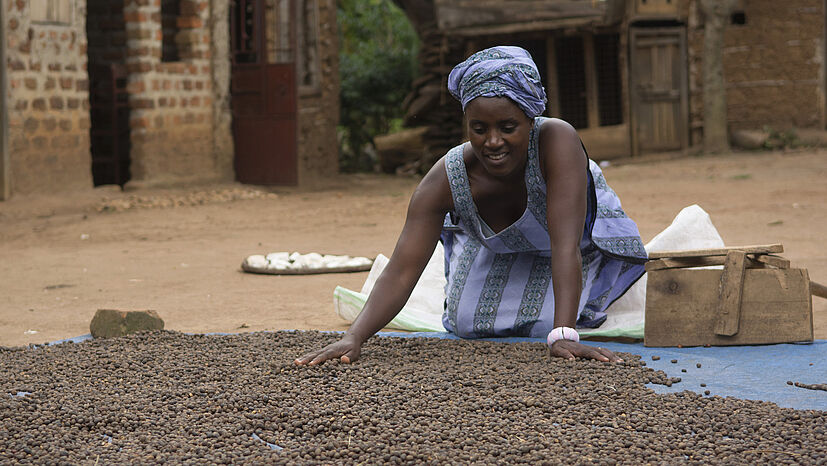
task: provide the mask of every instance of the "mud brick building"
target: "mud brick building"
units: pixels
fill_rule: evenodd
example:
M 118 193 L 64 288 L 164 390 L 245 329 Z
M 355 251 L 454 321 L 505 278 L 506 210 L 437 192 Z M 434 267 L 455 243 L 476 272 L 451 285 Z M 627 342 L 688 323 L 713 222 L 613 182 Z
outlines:
M 444 84 L 451 67 L 478 49 L 507 43 L 527 48 L 537 63 L 551 102 L 547 115 L 560 117 L 575 125 L 593 158 L 607 159 L 660 151 L 683 150 L 703 143 L 703 87 L 702 82 L 704 19 L 698 0 L 514 0 L 506 2 L 493 0 L 395 0 L 413 22 L 423 42 L 420 58 L 423 73 L 406 101 L 406 127 L 427 127 L 428 155 L 433 161 L 462 139 L 461 109 L 448 94 Z M 825 129 L 827 123 L 825 97 L 825 2 L 821 0 L 741 0 L 726 27 L 723 54 L 729 130 L 773 128 L 780 131 L 795 128 Z
M 2 156 L 0 160 L 0 199 L 16 193 L 46 193 L 105 184 L 170 184 L 233 179 L 256 184 L 297 184 L 337 172 L 338 157 L 335 126 L 338 120 L 338 50 L 335 0 L 0 0 L 4 82 Z

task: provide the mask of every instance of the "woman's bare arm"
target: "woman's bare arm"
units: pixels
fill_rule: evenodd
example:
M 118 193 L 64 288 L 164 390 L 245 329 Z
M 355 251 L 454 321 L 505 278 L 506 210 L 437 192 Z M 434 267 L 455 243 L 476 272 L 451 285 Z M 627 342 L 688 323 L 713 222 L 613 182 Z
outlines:
M 444 160 L 440 160 L 423 179 L 412 196 L 408 209 L 406 221 L 388 264 L 377 281 L 362 311 L 341 340 L 326 347 L 306 354 L 294 362 L 300 364 L 316 365 L 330 359 L 340 357 L 342 362 L 353 362 L 359 357 L 362 344 L 369 338 L 385 326 L 397 315 L 408 299 L 421 274 L 428 262 L 439 238 L 445 215 L 452 207 L 452 199 L 444 164 Z
M 541 130 L 541 159 L 544 165 L 547 185 L 547 216 L 551 246 L 552 261 L 551 266 L 555 306 L 554 327 L 575 327 L 582 288 L 582 261 L 579 246 L 585 224 L 587 204 L 587 179 L 588 161 L 575 130 L 570 124 L 558 119 L 546 121 Z M 560 340 L 552 346 L 552 354 L 570 359 L 578 355 L 604 361 L 620 360 L 609 351 L 600 349 L 566 340 Z

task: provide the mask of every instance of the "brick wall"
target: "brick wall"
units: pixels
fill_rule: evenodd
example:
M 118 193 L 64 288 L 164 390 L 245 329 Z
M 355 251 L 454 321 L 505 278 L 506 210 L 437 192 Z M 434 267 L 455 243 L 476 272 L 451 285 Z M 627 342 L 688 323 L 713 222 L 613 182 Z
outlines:
M 128 85 L 130 108 L 132 179 L 141 182 L 157 183 L 206 180 L 220 177 L 213 148 L 212 80 L 211 71 L 210 30 L 206 27 L 209 17 L 209 2 L 205 0 L 181 0 L 176 40 L 180 62 L 162 62 L 162 30 L 160 2 L 156 0 L 125 0 L 124 15 L 128 50 L 126 60 L 129 77 Z
M 730 129 L 758 129 L 769 126 L 775 129 L 784 129 L 792 127 L 823 127 L 824 100 L 823 95 L 824 20 L 823 2 L 808 0 L 789 0 L 781 2 L 770 0 L 743 1 L 746 25 L 731 24 L 726 28 L 723 55 Z M 703 107 L 702 82 L 703 26 L 697 0 L 693 0 L 688 9 L 688 49 L 690 96 L 690 116 L 693 144 L 702 143 Z
M 74 0 L 72 14 L 61 23 L 32 22 L 29 1 L 9 0 L 3 3 L 6 7 L 7 59 L 10 169 L 11 191 L 16 194 L 57 192 L 91 186 L 91 160 L 89 150 L 89 112 L 85 20 L 86 4 L 84 0 Z
M 216 2 L 216 11 L 210 11 L 211 0 L 178 0 L 174 42 L 177 47 L 177 61 L 164 61 L 164 29 L 170 30 L 170 17 L 162 18 L 161 8 L 174 0 L 87 0 L 71 0 L 72 17 L 64 23 L 32 21 L 29 1 L 7 0 L 6 22 L 8 51 L 10 170 L 13 193 L 52 192 L 93 186 L 90 146 L 90 82 L 96 85 L 99 73 L 88 74 L 100 65 L 123 64 L 128 74 L 126 88 L 129 102 L 128 135 L 131 180 L 140 184 L 163 184 L 232 178 L 233 145 L 230 124 L 228 6 Z M 335 0 L 317 0 L 318 22 L 316 44 L 319 79 L 313 89 L 302 88 L 299 104 L 299 182 L 303 182 L 338 172 L 336 125 L 338 121 L 338 53 Z

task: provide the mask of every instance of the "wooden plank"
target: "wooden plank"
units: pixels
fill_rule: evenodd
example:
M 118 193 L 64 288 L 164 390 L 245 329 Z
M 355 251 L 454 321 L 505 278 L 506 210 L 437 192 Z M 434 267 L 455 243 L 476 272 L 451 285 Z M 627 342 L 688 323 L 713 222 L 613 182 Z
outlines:
M 586 99 L 587 103 L 587 119 L 589 128 L 599 128 L 598 90 L 596 64 L 594 49 L 594 36 L 591 31 L 587 31 L 582 34 L 583 40 L 584 63 Z
M 546 53 L 547 77 L 546 88 L 550 102 L 548 106 L 548 113 L 550 117 L 559 118 L 561 115 L 559 105 L 559 93 L 557 69 L 557 62 L 554 36 L 549 34 L 546 39 Z
M 724 265 L 725 258 L 720 256 L 711 256 L 709 257 L 668 258 L 652 260 L 648 261 L 645 265 L 645 269 L 647 272 L 665 269 L 716 266 Z
M 680 268 L 689 268 L 719 266 L 724 265 L 726 260 L 726 256 L 704 256 L 700 257 L 672 258 L 657 259 L 648 261 L 645 265 L 645 270 L 648 272 L 658 270 Z M 748 256 L 745 260 L 746 268 L 764 268 L 766 264 L 756 260 L 756 258 L 765 256 Z
M 602 24 L 596 19 L 592 17 L 578 17 L 574 18 L 565 18 L 549 20 L 534 20 L 522 22 L 497 23 L 475 26 L 458 27 L 453 29 L 440 30 L 453 36 L 471 37 L 488 36 L 526 32 L 545 32 L 551 30 L 557 30 L 569 28 L 576 28 L 592 26 Z
M 454 32 L 458 29 L 486 26 L 498 26 L 508 23 L 529 25 L 539 21 L 544 22 L 548 21 L 577 19 L 590 21 L 601 20 L 605 16 L 606 8 L 602 3 L 594 4 L 594 2 L 550 0 L 521 0 L 506 2 L 499 0 L 436 0 L 434 6 L 438 29 L 447 32 Z M 543 30 L 536 28 L 532 30 Z
M 718 335 L 732 336 L 738 333 L 745 267 L 746 254 L 742 251 L 730 251 L 727 255 L 720 283 L 719 306 L 714 332 Z
M 637 45 L 641 31 L 637 28 L 630 28 L 629 61 L 629 93 L 630 101 L 629 106 L 631 146 L 631 156 L 634 157 L 640 155 L 639 134 L 640 117 L 638 113 L 641 107 L 640 94 L 637 87 L 640 81 L 638 75 L 637 64 L 640 59 L 640 52 Z
M 589 128 L 579 128 L 577 131 L 578 135 L 588 149 L 589 156 L 594 160 L 605 160 L 614 158 L 627 157 L 631 154 L 631 139 L 629 125 L 624 123 L 618 125 L 600 126 Z M 558 107 L 552 104 L 552 108 Z
M 731 337 L 714 334 L 719 302 L 718 286 L 723 271 L 712 269 L 689 270 L 673 269 L 656 271 L 648 275 L 645 316 L 644 345 L 658 347 L 674 346 L 731 345 L 742 345 L 813 341 L 812 306 L 809 277 L 805 269 L 767 269 L 749 269 L 745 271 L 738 333 Z
M 765 254 L 780 253 L 784 251 L 782 244 L 772 244 L 768 245 L 756 245 L 694 250 L 658 251 L 648 253 L 650 259 L 666 258 L 689 257 L 718 256 L 725 256 L 730 251 L 737 250 L 742 251 L 748 254 Z
M 790 268 L 790 261 L 782 257 L 777 256 L 773 255 L 755 255 L 754 260 L 777 268 L 782 269 L 786 269 Z
M 827 286 L 811 281 L 810 286 L 811 293 L 812 295 L 827 299 Z
M 680 102 L 678 124 L 677 129 L 680 133 L 679 138 L 681 142 L 681 148 L 685 150 L 689 147 L 689 105 L 688 76 L 689 72 L 686 63 L 688 63 L 687 53 L 687 38 L 686 29 L 682 28 L 680 32 L 680 36 L 679 55 L 678 62 L 681 66 L 679 80 Z

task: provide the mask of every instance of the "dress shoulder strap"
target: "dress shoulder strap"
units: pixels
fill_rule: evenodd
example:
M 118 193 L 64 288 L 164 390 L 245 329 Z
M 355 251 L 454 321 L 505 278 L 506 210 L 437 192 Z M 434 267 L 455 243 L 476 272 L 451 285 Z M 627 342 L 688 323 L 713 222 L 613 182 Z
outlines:
M 545 183 L 540 166 L 539 157 L 539 150 L 540 128 L 547 118 L 543 117 L 536 117 L 531 132 L 529 141 L 527 165 L 526 166 L 526 182 L 528 190 L 539 189 L 545 194 Z
M 446 171 L 453 200 L 454 206 L 454 211 L 457 215 L 461 219 L 470 225 L 475 225 L 476 213 L 476 209 L 474 205 L 463 155 L 465 143 L 455 147 L 449 151 L 446 157 Z
M 525 174 L 525 180 L 527 192 L 527 208 L 544 228 L 548 229 L 546 213 L 546 183 L 543 177 L 540 165 L 539 143 L 540 135 L 540 128 L 547 118 L 543 117 L 535 117 L 534 124 L 530 135 Z

